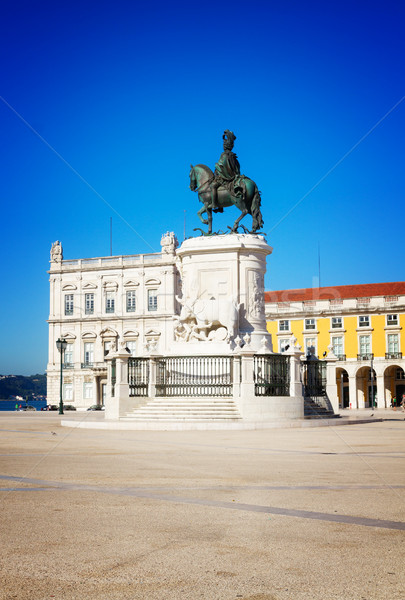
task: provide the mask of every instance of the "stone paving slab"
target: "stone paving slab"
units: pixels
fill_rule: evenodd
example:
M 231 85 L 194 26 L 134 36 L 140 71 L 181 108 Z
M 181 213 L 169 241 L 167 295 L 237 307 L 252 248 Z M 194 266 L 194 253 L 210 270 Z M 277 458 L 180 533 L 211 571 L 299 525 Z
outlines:
M 12 413 L 0 415 L 0 521 L 2 545 L 0 599 L 137 600 L 185 599 L 304 600 L 405 600 L 405 576 L 403 565 L 405 534 L 405 420 L 399 419 L 342 427 L 237 431 L 103 431 L 61 427 L 61 416 Z

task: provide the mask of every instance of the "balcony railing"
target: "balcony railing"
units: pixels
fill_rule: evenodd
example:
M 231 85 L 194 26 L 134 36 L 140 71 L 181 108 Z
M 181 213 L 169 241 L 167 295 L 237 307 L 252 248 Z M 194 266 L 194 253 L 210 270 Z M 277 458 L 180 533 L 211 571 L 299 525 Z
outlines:
M 74 363 L 72 362 L 64 362 L 63 365 L 63 369 L 73 369 L 74 367 Z
M 402 352 L 393 352 L 389 353 L 386 353 L 385 356 L 386 359 L 402 359 Z
M 83 362 L 85 363 L 81 363 L 81 368 L 84 369 L 91 368 L 95 365 L 94 364 L 93 362 Z
M 336 354 L 338 362 L 339 361 L 346 361 L 346 355 L 344 354 Z
M 359 353 L 361 354 L 357 354 L 357 360 L 360 361 L 369 361 L 374 359 L 374 354 L 372 353 Z

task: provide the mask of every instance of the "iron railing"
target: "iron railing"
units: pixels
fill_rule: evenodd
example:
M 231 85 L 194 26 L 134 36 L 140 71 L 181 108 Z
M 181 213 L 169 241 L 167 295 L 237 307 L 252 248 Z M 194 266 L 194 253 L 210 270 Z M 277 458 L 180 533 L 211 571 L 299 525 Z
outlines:
M 402 359 L 402 352 L 393 352 L 389 353 L 385 353 L 385 358 L 388 359 Z
M 83 362 L 85 363 L 81 363 L 81 368 L 84 369 L 91 368 L 95 365 L 94 364 L 93 362 Z
M 372 353 L 359 353 L 361 354 L 357 354 L 357 360 L 360 361 L 369 361 L 374 359 L 374 354 Z
M 346 361 L 346 354 L 336 354 L 337 360 L 338 361 Z
M 208 357 L 192 356 L 194 357 L 165 357 L 157 360 L 157 371 L 156 396 L 224 396 L 232 396 L 233 388 L 233 365 L 231 357 L 212 356 Z
M 149 370 L 149 358 L 144 358 L 130 357 L 128 360 L 128 373 L 129 395 L 131 397 L 148 396 Z
M 325 361 L 315 360 L 307 360 L 302 362 L 303 373 L 304 395 L 306 397 L 318 397 L 325 396 L 326 394 L 327 372 L 326 374 L 327 364 Z
M 290 365 L 289 356 L 278 354 L 273 354 L 269 355 L 254 355 L 254 370 L 255 396 L 289 396 L 290 382 Z

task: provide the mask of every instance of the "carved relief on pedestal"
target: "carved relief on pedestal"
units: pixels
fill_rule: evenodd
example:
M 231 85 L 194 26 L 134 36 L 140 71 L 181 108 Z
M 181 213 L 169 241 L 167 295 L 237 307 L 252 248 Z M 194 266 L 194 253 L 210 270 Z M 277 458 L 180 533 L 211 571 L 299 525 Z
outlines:
M 248 314 L 251 319 L 265 319 L 264 287 L 264 278 L 262 274 L 255 272 L 250 271 L 249 274 L 249 293 Z
M 176 341 L 191 342 L 229 341 L 237 335 L 239 327 L 239 306 L 235 299 L 225 299 L 220 302 L 215 298 L 205 299 L 187 296 L 180 298 L 176 296 L 176 299 L 181 306 L 180 315 L 175 317 L 174 333 Z

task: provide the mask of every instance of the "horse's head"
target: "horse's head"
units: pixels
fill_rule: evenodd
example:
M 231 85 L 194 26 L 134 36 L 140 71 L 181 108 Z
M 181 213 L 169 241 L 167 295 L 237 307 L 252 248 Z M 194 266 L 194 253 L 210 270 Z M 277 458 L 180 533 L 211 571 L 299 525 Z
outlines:
M 191 165 L 190 176 L 190 189 L 193 191 L 197 191 L 201 187 L 207 182 L 213 179 L 213 173 L 210 168 L 205 165 L 200 164 L 195 166 Z
M 191 191 L 196 191 L 197 187 L 197 180 L 195 170 L 192 164 L 190 166 L 191 168 L 189 176 L 190 178 L 190 187 Z

